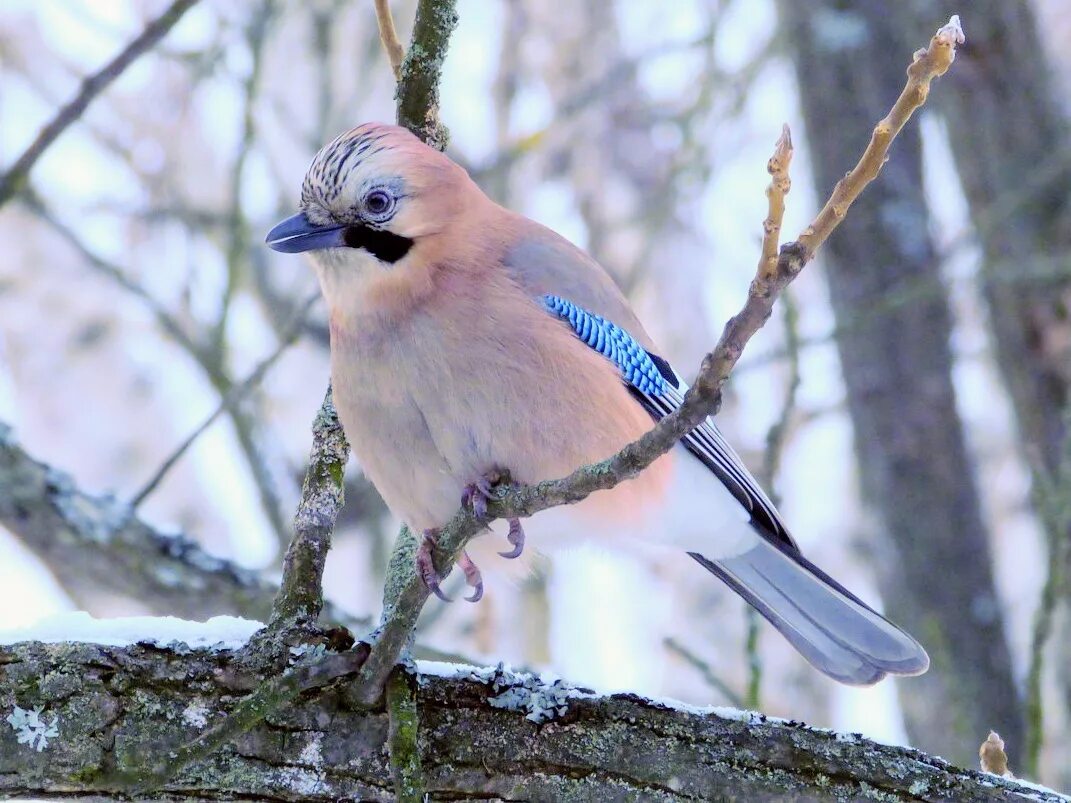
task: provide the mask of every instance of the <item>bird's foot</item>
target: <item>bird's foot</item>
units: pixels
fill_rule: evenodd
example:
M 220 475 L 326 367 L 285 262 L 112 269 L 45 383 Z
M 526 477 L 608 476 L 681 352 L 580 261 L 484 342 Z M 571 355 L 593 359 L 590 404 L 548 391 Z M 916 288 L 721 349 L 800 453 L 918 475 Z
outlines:
M 476 603 L 482 598 L 484 587 L 480 570 L 464 550 L 456 564 L 461 567 L 465 576 L 467 584 L 473 589 L 472 595 L 464 598 L 470 602 Z
M 445 603 L 453 601 L 443 593 L 440 587 L 441 579 L 434 564 L 433 552 L 437 545 L 437 530 L 425 530 L 416 553 L 416 566 L 418 574 L 427 589 Z
M 497 553 L 504 558 L 511 559 L 517 558 L 522 554 L 525 543 L 525 534 L 520 521 L 518 518 L 508 518 L 509 530 L 506 538 L 513 547 L 510 551 Z
M 419 577 L 430 592 L 446 603 L 454 601 L 441 590 L 441 578 L 435 567 L 433 553 L 437 545 L 437 530 L 428 530 L 423 533 L 423 537 L 416 553 L 416 564 Z M 456 563 L 464 573 L 467 583 L 473 590 L 472 596 L 464 598 L 470 602 L 478 602 L 483 596 L 484 587 L 480 570 L 464 550 Z
M 496 470 L 492 470 L 464 488 L 462 495 L 462 505 L 471 508 L 478 518 L 484 518 L 487 514 L 488 501 L 491 499 L 494 485 L 502 480 L 502 474 Z

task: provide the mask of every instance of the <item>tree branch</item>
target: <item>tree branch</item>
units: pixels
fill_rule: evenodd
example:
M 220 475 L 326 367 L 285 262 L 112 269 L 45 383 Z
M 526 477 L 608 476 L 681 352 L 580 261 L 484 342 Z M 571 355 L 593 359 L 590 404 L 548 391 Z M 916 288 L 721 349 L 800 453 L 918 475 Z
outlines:
M 313 445 L 294 524 L 294 537 L 285 557 L 281 589 L 273 607 L 271 627 L 275 629 L 316 622 L 322 606 L 322 577 L 336 519 L 344 503 L 344 488 L 343 475 L 349 452 L 349 446 L 335 410 L 330 385 L 313 425 Z
M 996 776 L 959 768 L 920 752 L 731 709 L 676 708 L 628 694 L 605 696 L 499 669 L 436 666 L 433 673 L 404 677 L 421 713 L 417 734 L 427 792 L 433 799 L 615 800 L 690 801 L 718 799 L 753 800 L 775 799 L 908 801 L 935 800 L 1007 801 L 1029 799 L 1046 803 L 1066 803 L 1064 796 Z M 0 647 L 0 796 L 61 797 L 76 793 L 113 800 L 133 800 L 151 777 L 154 762 L 235 716 L 233 697 L 245 694 L 257 677 L 224 653 L 141 646 L 114 648 L 75 643 L 48 645 L 33 642 Z M 338 693 L 296 696 L 238 739 L 198 758 L 160 793 L 169 800 L 215 799 L 333 801 L 343 799 L 386 802 L 397 799 L 386 749 L 391 738 L 388 711 L 353 710 Z M 275 682 L 276 689 L 308 687 L 344 677 L 357 657 L 352 653 L 329 653 L 316 673 L 300 663 Z M 5 721 L 18 708 L 56 726 L 56 736 L 20 744 L 34 729 Z
M 396 93 L 398 124 L 408 128 L 428 144 L 440 150 L 444 150 L 448 139 L 448 132 L 439 119 L 439 85 L 450 36 L 457 24 L 456 0 L 419 0 L 410 45 L 402 63 Z
M 228 613 L 263 620 L 269 612 L 275 588 L 253 572 L 205 553 L 197 544 L 180 535 L 163 535 L 133 515 L 130 508 L 110 497 L 94 497 L 80 491 L 67 474 L 34 459 L 16 444 L 10 429 L 0 423 L 0 524 L 18 538 L 48 566 L 63 587 L 81 603 L 102 589 L 122 593 L 147 605 L 153 612 L 197 619 Z
M 30 172 L 38 160 L 59 136 L 85 112 L 91 102 L 127 69 L 138 58 L 159 42 L 198 0 L 175 0 L 172 4 L 113 59 L 96 73 L 85 79 L 79 92 L 72 100 L 59 110 L 55 116 L 41 131 L 36 138 L 7 171 L 0 178 L 0 206 L 2 206 L 23 188 Z

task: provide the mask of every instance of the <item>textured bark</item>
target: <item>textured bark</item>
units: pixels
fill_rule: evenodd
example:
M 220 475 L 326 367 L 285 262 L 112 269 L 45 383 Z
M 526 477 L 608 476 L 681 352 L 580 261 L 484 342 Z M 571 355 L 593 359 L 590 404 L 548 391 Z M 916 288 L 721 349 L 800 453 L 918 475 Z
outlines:
M 922 191 L 920 136 L 916 128 L 907 128 L 865 203 L 856 206 L 823 252 L 839 332 L 838 341 L 865 497 L 876 511 L 887 538 L 880 551 L 879 580 L 889 615 L 921 639 L 933 659 L 930 673 L 901 685 L 908 728 L 915 743 L 964 763 L 976 753 L 979 734 L 998 729 L 1014 756 L 1022 745 L 1023 725 L 992 574 L 990 551 L 952 386 L 951 317 L 931 239 Z M 900 62 L 904 49 L 891 34 L 886 3 L 813 0 L 781 4 L 795 59 L 816 184 L 822 195 L 841 178 L 849 155 L 895 96 L 903 82 Z M 910 304 L 888 303 L 904 292 L 915 292 Z
M 757 800 L 1065 800 L 1059 796 L 971 770 L 962 770 L 922 753 L 755 715 L 732 717 L 673 709 L 630 695 L 582 695 L 526 677 L 487 668 L 451 678 L 420 676 L 414 686 L 420 719 L 416 742 L 428 792 L 434 800 L 616 801 Z M 118 779 L 138 779 L 147 763 L 163 758 L 224 717 L 258 680 L 224 653 L 181 651 L 147 647 L 111 648 L 94 645 L 25 643 L 0 648 L 0 716 L 40 707 L 43 722 L 56 725 L 56 735 L 43 746 L 17 743 L 17 729 L 0 720 L 0 796 L 79 797 L 122 801 L 138 795 Z M 387 750 L 390 726 L 385 709 L 362 711 L 348 707 L 340 686 L 281 710 L 205 761 L 189 765 L 164 791 L 144 795 L 159 800 L 242 799 L 246 800 L 391 801 L 395 796 Z

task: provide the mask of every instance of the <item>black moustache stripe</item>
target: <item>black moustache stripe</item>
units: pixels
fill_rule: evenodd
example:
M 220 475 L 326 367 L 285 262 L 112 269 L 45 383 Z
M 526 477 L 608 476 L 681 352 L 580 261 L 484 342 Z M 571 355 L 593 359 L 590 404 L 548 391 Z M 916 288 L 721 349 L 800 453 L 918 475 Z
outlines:
M 363 248 L 380 260 L 389 263 L 395 263 L 406 255 L 414 243 L 412 239 L 400 236 L 387 231 L 378 230 L 365 226 L 349 226 L 344 231 L 343 240 L 346 246 L 354 248 Z

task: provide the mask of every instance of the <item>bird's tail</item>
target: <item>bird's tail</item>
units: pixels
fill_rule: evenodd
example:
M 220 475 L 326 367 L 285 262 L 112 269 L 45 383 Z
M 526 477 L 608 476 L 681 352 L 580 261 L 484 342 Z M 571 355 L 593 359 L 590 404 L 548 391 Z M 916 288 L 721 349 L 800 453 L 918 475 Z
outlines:
M 925 672 L 929 665 L 928 655 L 916 640 L 873 610 L 790 547 L 775 544 L 765 538 L 759 538 L 754 546 L 743 554 L 712 560 L 692 551 L 688 554 L 727 584 L 772 623 L 814 667 L 837 681 L 853 685 L 872 685 L 889 674 L 916 675 Z

